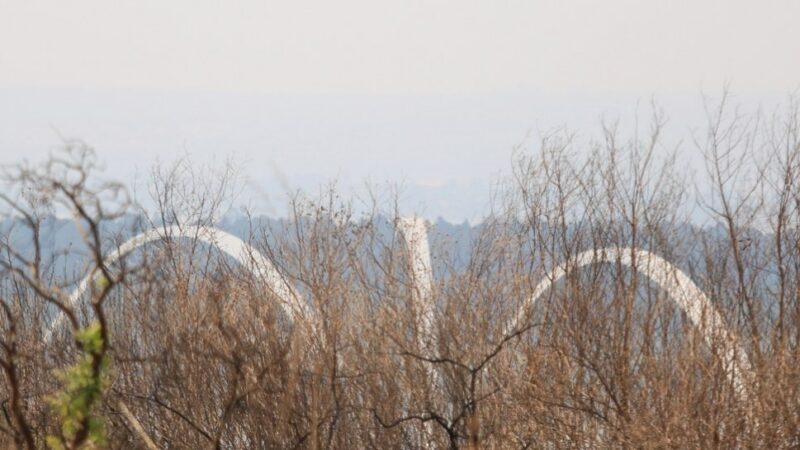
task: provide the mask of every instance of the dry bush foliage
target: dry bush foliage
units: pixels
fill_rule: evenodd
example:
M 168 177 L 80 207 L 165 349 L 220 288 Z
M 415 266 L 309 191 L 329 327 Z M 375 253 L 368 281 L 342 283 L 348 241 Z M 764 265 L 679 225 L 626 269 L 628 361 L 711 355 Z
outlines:
M 47 399 L 61 388 L 54 370 L 72 365 L 81 351 L 71 334 L 92 320 L 101 323 L 111 364 L 108 385 L 95 414 L 105 422 L 110 448 L 686 448 L 787 448 L 800 446 L 800 191 L 800 130 L 796 107 L 767 121 L 735 114 L 723 106 L 710 112 L 709 129 L 690 143 L 706 157 L 705 173 L 714 189 L 695 203 L 685 165 L 660 146 L 661 117 L 655 117 L 647 139 L 622 140 L 612 126 L 590 151 L 575 148 L 571 136 L 561 132 L 544 137 L 537 152 L 518 155 L 511 180 L 498 197 L 493 214 L 472 231 L 469 255 L 459 254 L 445 237 L 433 247 L 435 340 L 421 346 L 411 268 L 405 244 L 382 209 L 359 215 L 333 193 L 316 201 L 296 200 L 292 217 L 273 228 L 254 226 L 248 242 L 268 257 L 307 300 L 314 315 L 291 323 L 264 282 L 196 239 L 170 240 L 148 245 L 117 264 L 105 265 L 103 260 L 122 240 L 103 234 L 104 224 L 132 210 L 121 185 L 95 182 L 93 155 L 78 143 L 70 143 L 64 157 L 40 166 L 20 166 L 4 174 L 10 186 L 3 196 L 32 245 L 32 251 L 19 251 L 8 236 L 4 241 L 0 363 L 2 367 L 0 439 L 4 447 L 40 448 L 61 426 Z M 716 345 L 710 345 L 659 287 L 621 264 L 602 264 L 569 271 L 511 331 L 505 328 L 548 270 L 586 250 L 635 247 L 658 254 L 687 272 L 719 310 L 749 356 L 754 375 L 745 379 L 748 395 L 744 398 L 727 377 Z M 214 223 L 231 191 L 229 175 L 215 181 L 220 189 L 170 170 L 156 173 L 153 191 L 159 211 L 130 233 L 165 224 Z M 42 222 L 52 211 L 70 211 L 83 231 L 89 271 L 102 273 L 106 281 L 95 285 L 79 309 L 65 302 L 75 277 L 51 269 L 57 265 L 43 256 Z M 47 325 L 58 307 L 69 317 L 51 344 L 44 340 Z M 712 227 L 692 226 L 687 217 L 700 211 L 715 219 Z

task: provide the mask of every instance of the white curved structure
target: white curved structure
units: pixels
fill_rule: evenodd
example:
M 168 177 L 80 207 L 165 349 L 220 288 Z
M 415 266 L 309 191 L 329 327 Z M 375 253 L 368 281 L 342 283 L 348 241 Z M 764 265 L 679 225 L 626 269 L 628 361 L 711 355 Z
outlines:
M 722 359 L 727 374 L 739 395 L 746 399 L 746 387 L 742 375 L 751 373 L 751 366 L 746 353 L 737 342 L 736 336 L 728 330 L 719 314 L 706 296 L 686 274 L 661 257 L 646 251 L 627 248 L 610 248 L 580 253 L 573 260 L 555 268 L 539 283 L 506 330 L 507 336 L 523 324 L 532 307 L 558 280 L 566 275 L 568 264 L 576 269 L 590 264 L 619 263 L 628 267 L 635 267 L 643 275 L 665 290 L 668 295 L 699 329 L 709 345 L 722 345 Z M 107 258 L 106 264 L 112 264 L 137 248 L 150 242 L 171 238 L 197 239 L 215 247 L 234 258 L 251 272 L 260 276 L 281 301 L 282 308 L 290 319 L 310 318 L 305 304 L 296 291 L 278 272 L 269 260 L 238 237 L 217 229 L 205 227 L 191 227 L 184 229 L 174 226 L 149 230 L 128 240 Z M 411 258 L 412 280 L 414 284 L 413 300 L 416 304 L 416 318 L 421 348 L 432 352 L 436 338 L 433 327 L 434 312 L 432 271 L 429 246 L 424 219 L 415 217 L 398 219 L 397 230 L 403 234 Z M 90 273 L 81 282 L 68 299 L 68 306 L 75 306 L 94 280 Z M 50 341 L 53 333 L 65 319 L 61 311 L 45 335 L 46 341 Z M 431 381 L 436 387 L 438 375 L 431 372 Z
M 413 289 L 412 293 L 419 336 L 419 345 L 426 350 L 432 350 L 435 339 L 433 328 L 434 318 L 434 307 L 432 295 L 432 269 L 429 244 L 426 227 L 424 219 L 416 217 L 399 218 L 397 222 L 397 231 L 403 235 L 407 248 L 410 260 Z
M 195 239 L 217 248 L 221 251 L 234 258 L 240 264 L 254 274 L 260 277 L 281 301 L 281 306 L 292 322 L 297 318 L 306 316 L 306 306 L 293 287 L 282 277 L 269 260 L 249 245 L 237 237 L 218 229 L 199 226 L 183 228 L 176 226 L 150 229 L 134 237 L 125 242 L 113 253 L 107 257 L 104 264 L 112 264 L 139 247 L 151 242 L 172 238 Z M 75 306 L 94 281 L 95 273 L 91 273 L 84 277 L 78 286 L 71 294 L 67 301 L 68 306 Z M 54 332 L 62 323 L 65 317 L 63 312 L 59 312 L 45 335 L 46 342 L 50 341 Z
M 751 366 L 745 350 L 737 343 L 736 336 L 726 327 L 723 320 L 708 298 L 686 274 L 664 259 L 647 251 L 628 248 L 607 248 L 594 251 L 589 251 L 578 254 L 573 261 L 556 267 L 536 286 L 533 293 L 522 306 L 516 317 L 506 328 L 507 336 L 524 323 L 524 319 L 534 305 L 558 280 L 566 275 L 568 265 L 572 265 L 575 269 L 592 264 L 609 263 L 619 263 L 628 267 L 635 267 L 643 275 L 665 290 L 669 297 L 686 313 L 693 325 L 697 326 L 709 346 L 722 345 L 722 359 L 726 372 L 738 395 L 746 399 L 747 391 L 742 375 L 751 373 Z
M 434 306 L 432 293 L 433 281 L 431 257 L 426 225 L 424 219 L 415 216 L 398 218 L 396 225 L 397 231 L 403 236 L 410 261 L 411 275 L 413 287 L 412 298 L 418 335 L 417 343 L 420 349 L 430 354 L 435 353 L 435 345 L 437 337 L 434 330 Z M 429 364 L 425 366 L 435 400 L 442 384 L 437 368 Z M 420 446 L 424 448 L 432 448 L 431 444 L 435 434 L 433 422 L 427 422 L 423 436 L 417 436 Z

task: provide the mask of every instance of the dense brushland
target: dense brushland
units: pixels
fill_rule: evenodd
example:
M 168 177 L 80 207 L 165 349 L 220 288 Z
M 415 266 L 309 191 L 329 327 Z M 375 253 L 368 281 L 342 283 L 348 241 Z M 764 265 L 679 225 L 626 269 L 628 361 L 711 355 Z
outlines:
M 800 130 L 796 110 L 762 122 L 721 110 L 710 113 L 709 129 L 691 144 L 705 155 L 709 194 L 694 195 L 684 166 L 659 144 L 659 117 L 646 139 L 626 140 L 608 128 L 603 140 L 590 149 L 573 149 L 569 134 L 546 135 L 536 153 L 520 154 L 490 216 L 477 226 L 436 223 L 429 228 L 433 263 L 434 338 L 427 341 L 418 325 L 418 296 L 405 243 L 393 228 L 397 215 L 389 203 L 358 213 L 334 192 L 313 199 L 297 198 L 289 218 L 278 220 L 247 217 L 219 222 L 231 179 L 184 179 L 169 169 L 153 176 L 154 211 L 146 212 L 130 201 L 123 186 L 105 181 L 96 172 L 94 154 L 78 142 L 45 164 L 7 169 L 3 199 L 9 208 L 3 225 L 1 349 L 2 445 L 23 447 L 198 448 L 785 448 L 800 445 L 800 186 Z M 708 342 L 666 294 L 635 269 L 612 263 L 570 270 L 512 330 L 507 325 L 549 270 L 587 250 L 630 247 L 654 252 L 686 272 L 716 307 L 753 365 L 741 391 L 731 380 L 718 342 Z M 105 264 L 105 257 L 128 236 L 161 225 L 217 225 L 238 235 L 267 257 L 301 294 L 312 314 L 290 320 L 262 279 L 195 239 L 167 240 L 145 246 L 117 264 Z M 97 278 L 78 308 L 65 302 L 76 281 L 88 272 Z M 43 337 L 56 310 L 68 317 L 51 343 Z M 73 223 L 55 219 L 52 213 L 74 215 Z M 698 208 L 712 225 L 696 224 Z

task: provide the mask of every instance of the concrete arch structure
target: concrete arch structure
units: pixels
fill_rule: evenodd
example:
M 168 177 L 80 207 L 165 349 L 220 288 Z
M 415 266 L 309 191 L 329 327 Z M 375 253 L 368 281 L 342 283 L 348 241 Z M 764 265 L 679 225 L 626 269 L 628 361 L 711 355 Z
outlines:
M 729 377 L 739 395 L 746 399 L 746 384 L 741 376 L 751 374 L 751 366 L 746 353 L 705 294 L 698 288 L 686 274 L 664 259 L 647 251 L 628 248 L 608 248 L 580 253 L 573 260 L 558 266 L 549 272 L 522 306 L 516 316 L 506 327 L 506 333 L 510 333 L 522 324 L 526 316 L 538 300 L 560 279 L 566 275 L 568 266 L 577 269 L 591 264 L 618 263 L 628 267 L 636 267 L 639 272 L 665 290 L 670 298 L 686 313 L 693 325 L 697 326 L 709 345 L 722 344 L 722 359 Z M 297 292 L 280 274 L 269 260 L 238 237 L 217 229 L 199 226 L 182 229 L 176 225 L 146 231 L 128 240 L 107 258 L 106 264 L 111 264 L 143 245 L 152 242 L 172 238 L 196 239 L 218 248 L 265 281 L 268 286 L 281 300 L 281 306 L 290 319 L 311 318 L 304 302 Z M 429 243 L 425 221 L 417 216 L 398 219 L 397 231 L 403 235 L 409 255 L 414 286 L 413 300 L 417 307 L 417 326 L 420 331 L 420 348 L 433 350 L 437 338 L 433 328 L 435 317 L 432 293 L 433 281 Z M 68 298 L 68 305 L 75 306 L 94 281 L 93 274 L 88 274 Z M 64 319 L 64 313 L 60 311 L 44 337 L 48 343 Z M 431 381 L 437 385 L 438 375 L 431 372 Z
M 233 235 L 215 228 L 196 226 L 183 228 L 176 226 L 166 226 L 152 229 L 133 237 L 125 242 L 105 260 L 105 264 L 113 264 L 131 252 L 146 244 L 167 239 L 196 239 L 218 249 L 224 253 L 232 257 L 245 268 L 262 279 L 281 301 L 281 306 L 283 310 L 292 321 L 298 318 L 307 316 L 307 308 L 295 289 L 284 279 L 269 260 L 247 243 Z M 68 306 L 75 306 L 94 282 L 94 273 L 90 273 L 83 278 L 67 300 Z M 61 325 L 65 318 L 64 313 L 60 311 L 46 332 L 45 339 L 47 343 L 51 340 L 54 333 Z
M 630 268 L 636 267 L 637 271 L 665 290 L 669 297 L 688 317 L 694 326 L 698 327 L 704 339 L 710 347 L 722 345 L 721 358 L 727 374 L 738 395 L 743 398 L 747 398 L 747 387 L 743 377 L 752 374 L 751 365 L 746 352 L 739 344 L 736 335 L 728 329 L 719 313 L 708 298 L 685 273 L 666 260 L 650 252 L 631 248 L 605 248 L 594 251 L 588 251 L 578 254 L 573 261 L 562 264 L 551 270 L 537 286 L 532 294 L 522 306 L 513 321 L 505 328 L 508 333 L 520 326 L 532 307 L 556 282 L 567 274 L 567 269 L 570 265 L 575 269 L 594 264 L 613 264 L 618 263 Z
M 434 330 L 434 324 L 435 318 L 432 292 L 433 286 L 433 279 L 430 248 L 425 220 L 417 216 L 397 218 L 396 227 L 396 232 L 402 235 L 408 255 L 411 271 L 412 293 L 412 301 L 414 306 L 416 325 L 418 330 L 417 341 L 418 347 L 429 354 L 434 353 L 437 337 Z M 433 392 L 433 401 L 439 400 L 442 384 L 439 371 L 432 364 L 426 364 L 427 376 Z M 421 448 L 432 448 L 433 437 L 436 433 L 434 422 L 427 422 L 423 432 L 416 437 Z
M 435 338 L 433 328 L 435 318 L 432 294 L 432 282 L 433 278 L 429 243 L 424 219 L 415 216 L 399 218 L 396 225 L 397 231 L 403 236 L 409 255 L 413 288 L 412 294 L 415 305 L 417 326 L 420 331 L 420 346 L 427 350 L 432 350 Z

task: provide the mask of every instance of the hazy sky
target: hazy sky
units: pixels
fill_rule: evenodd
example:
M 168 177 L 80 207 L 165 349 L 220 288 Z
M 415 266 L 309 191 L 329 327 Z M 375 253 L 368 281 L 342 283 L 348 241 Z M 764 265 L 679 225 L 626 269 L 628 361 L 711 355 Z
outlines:
M 646 1 L 641 0 L 477 1 L 258 1 L 148 0 L 122 1 L 0 0 L 0 84 L 9 87 L 153 88 L 188 88 L 273 93 L 429 93 L 535 89 L 575 91 L 696 91 L 701 85 L 715 86 L 732 79 L 740 90 L 784 91 L 798 87 L 800 68 L 800 2 L 793 0 L 746 1 L 738 0 Z
M 229 153 L 247 164 L 248 175 L 263 192 L 275 192 L 277 185 L 311 189 L 326 178 L 339 177 L 347 184 L 405 180 L 428 215 L 458 219 L 479 216 L 492 177 L 508 168 L 511 149 L 531 131 L 566 124 L 580 130 L 596 125 L 600 116 L 628 117 L 653 94 L 666 105 L 677 136 L 686 132 L 699 118 L 701 90 L 716 92 L 727 82 L 750 103 L 785 95 L 800 88 L 800 0 L 744 1 L 564 1 L 244 1 L 212 2 L 199 0 L 75 1 L 0 0 L 0 160 L 4 163 L 44 155 L 58 144 L 58 134 L 82 138 L 96 147 L 114 175 L 125 177 L 177 152 L 211 165 Z

